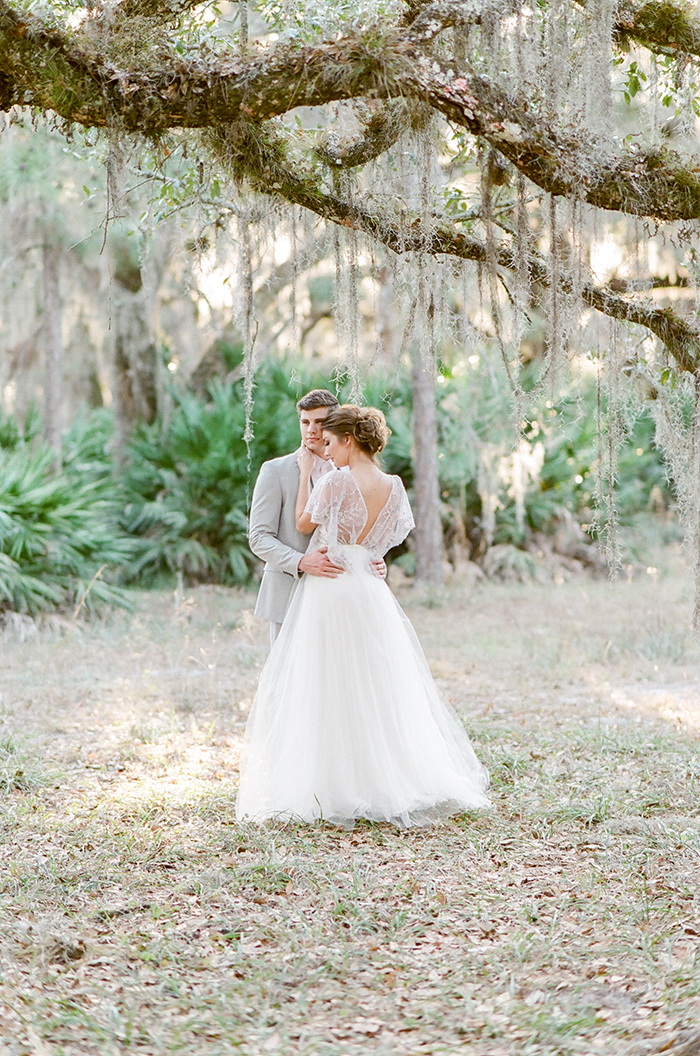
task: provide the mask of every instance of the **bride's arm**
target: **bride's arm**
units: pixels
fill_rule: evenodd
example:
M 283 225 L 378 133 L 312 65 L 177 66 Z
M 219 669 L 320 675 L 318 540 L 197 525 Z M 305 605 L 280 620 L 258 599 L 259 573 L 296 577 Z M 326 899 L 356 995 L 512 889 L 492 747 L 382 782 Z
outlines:
M 297 530 L 303 534 L 310 535 L 316 527 L 309 515 L 304 511 L 308 502 L 311 490 L 310 478 L 315 461 L 315 455 L 306 448 L 302 447 L 298 460 L 300 476 L 295 508 L 295 518 Z

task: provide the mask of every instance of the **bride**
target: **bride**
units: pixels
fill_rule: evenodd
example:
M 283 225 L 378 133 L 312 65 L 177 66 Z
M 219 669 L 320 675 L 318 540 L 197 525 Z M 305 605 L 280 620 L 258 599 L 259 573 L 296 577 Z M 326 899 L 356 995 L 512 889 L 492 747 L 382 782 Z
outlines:
M 245 732 L 236 815 L 259 823 L 269 818 L 328 821 L 349 828 L 357 818 L 391 822 L 400 827 L 429 824 L 439 817 L 488 805 L 486 776 L 457 717 L 439 695 L 415 632 L 388 587 L 370 563 L 404 540 L 415 524 L 401 479 L 381 472 L 375 460 L 390 435 L 383 416 L 377 409 L 344 405 L 333 409 L 323 423 L 324 448 L 338 471 L 327 473 L 311 491 L 312 452 L 302 452 L 296 514 L 299 531 L 313 535 L 311 547 L 328 546 L 328 556 L 346 570 L 338 578 L 304 577 L 292 599 L 281 630 L 263 670 Z

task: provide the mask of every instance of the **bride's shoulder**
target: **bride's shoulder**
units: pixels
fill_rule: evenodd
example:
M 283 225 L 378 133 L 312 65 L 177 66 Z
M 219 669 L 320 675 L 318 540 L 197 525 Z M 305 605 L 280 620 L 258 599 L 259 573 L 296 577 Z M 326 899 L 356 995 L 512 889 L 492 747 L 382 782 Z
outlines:
M 352 485 L 352 480 L 351 475 L 347 471 L 340 469 L 334 469 L 325 473 L 314 487 L 314 491 L 326 493 L 330 495 L 334 495 L 343 494 L 348 487 Z

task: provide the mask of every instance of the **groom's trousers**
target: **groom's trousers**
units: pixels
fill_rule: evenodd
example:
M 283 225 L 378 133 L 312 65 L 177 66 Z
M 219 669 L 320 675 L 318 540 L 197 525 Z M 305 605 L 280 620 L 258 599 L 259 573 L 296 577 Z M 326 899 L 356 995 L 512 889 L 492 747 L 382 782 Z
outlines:
M 273 646 L 282 627 L 282 623 L 277 623 L 269 620 L 270 634 L 270 649 Z

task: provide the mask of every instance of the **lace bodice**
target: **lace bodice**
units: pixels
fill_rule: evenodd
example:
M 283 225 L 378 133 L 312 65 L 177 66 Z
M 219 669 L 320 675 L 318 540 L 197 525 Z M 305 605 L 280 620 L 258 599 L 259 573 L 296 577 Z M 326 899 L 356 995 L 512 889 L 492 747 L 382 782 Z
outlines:
M 326 474 L 313 489 L 305 510 L 318 527 L 314 533 L 309 549 L 323 545 L 328 546 L 330 554 L 337 545 L 352 545 L 357 543 L 367 523 L 368 512 L 360 490 L 351 472 L 347 471 L 337 471 Z M 407 495 L 400 477 L 392 476 L 390 493 L 374 524 L 361 543 L 374 557 L 383 557 L 388 550 L 402 542 L 415 525 Z

